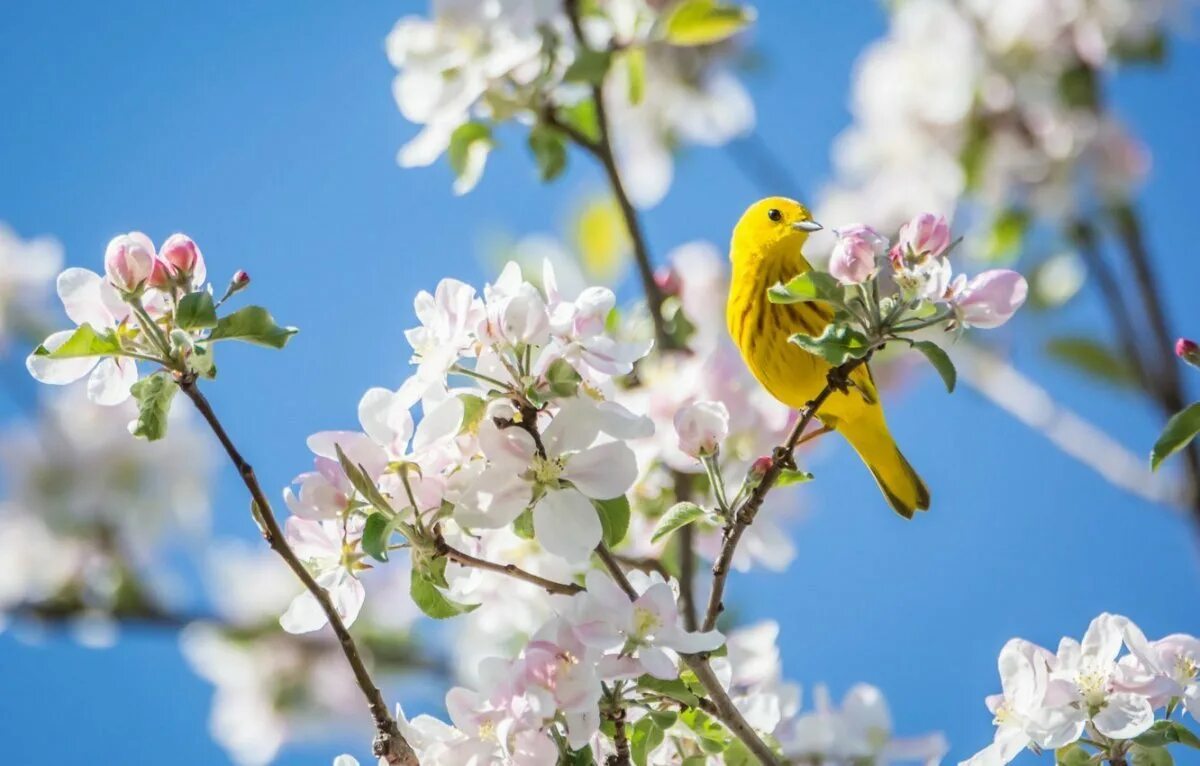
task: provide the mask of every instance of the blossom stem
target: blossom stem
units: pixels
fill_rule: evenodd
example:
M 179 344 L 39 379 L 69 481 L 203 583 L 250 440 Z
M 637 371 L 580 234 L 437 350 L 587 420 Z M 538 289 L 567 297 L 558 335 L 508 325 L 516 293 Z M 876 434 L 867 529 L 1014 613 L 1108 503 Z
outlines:
M 497 379 L 458 365 L 454 365 L 451 369 L 451 372 L 464 375 L 495 386 L 501 391 L 505 391 L 509 389 L 509 385 Z
M 534 574 L 512 564 L 502 564 L 475 557 L 453 547 L 444 539 L 440 527 L 434 528 L 436 554 L 462 565 L 500 574 L 535 585 L 549 593 L 570 596 L 583 592 L 584 588 L 576 583 L 563 583 L 547 579 Z
M 164 358 L 169 360 L 171 356 L 170 342 L 162 331 L 161 327 L 151 318 L 139 299 L 135 297 L 129 297 L 128 304 L 138 318 L 138 322 L 147 336 L 151 338 L 153 343 L 158 347 Z
M 610 126 L 603 95 L 603 82 L 591 86 L 592 96 L 595 106 L 598 140 L 586 145 L 599 160 L 603 167 L 625 222 L 634 252 L 635 260 L 654 327 L 656 344 L 659 349 L 676 349 L 678 345 L 668 331 L 663 311 L 665 296 L 655 280 L 647 243 L 638 214 L 627 193 L 613 153 Z M 564 0 L 564 6 L 578 44 L 586 49 L 587 45 L 580 16 L 579 0 Z
M 735 509 L 725 528 L 722 548 L 713 566 L 713 579 L 708 606 L 702 629 L 708 631 L 713 629 L 723 609 L 723 594 L 736 549 L 744 532 L 753 522 L 766 497 L 784 470 L 792 464 L 792 455 L 804 432 L 816 416 L 819 409 L 834 392 L 845 389 L 849 382 L 850 373 L 867 362 L 872 354 L 868 354 L 862 358 L 851 360 L 829 372 L 826 385 L 817 396 L 806 405 L 784 444 L 775 450 L 771 461 L 760 482 L 741 505 Z
M 242 456 L 207 399 L 197 386 L 194 377 L 184 375 L 179 386 L 192 402 L 210 427 L 240 475 L 258 511 L 257 516 L 267 543 L 284 561 L 319 604 L 335 634 L 344 655 L 354 674 L 357 684 L 366 698 L 377 732 L 374 753 L 392 766 L 420 766 L 416 754 L 400 732 L 398 724 L 390 713 L 382 694 L 370 675 L 355 643 L 328 594 L 314 579 L 287 542 L 252 466 Z
M 726 488 L 715 455 L 705 455 L 701 461 L 705 469 L 712 487 L 714 496 L 722 514 L 725 518 L 729 518 L 730 508 L 726 494 Z

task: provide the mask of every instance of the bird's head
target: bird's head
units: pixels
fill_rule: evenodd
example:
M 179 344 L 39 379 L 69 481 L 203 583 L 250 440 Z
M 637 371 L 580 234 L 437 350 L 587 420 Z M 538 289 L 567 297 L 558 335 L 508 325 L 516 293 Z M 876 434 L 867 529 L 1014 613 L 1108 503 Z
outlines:
M 731 257 L 736 259 L 739 254 L 760 254 L 765 250 L 780 245 L 791 247 L 798 253 L 810 233 L 822 229 L 821 225 L 814 221 L 810 212 L 802 203 L 783 197 L 768 197 L 753 204 L 745 211 L 734 229 Z

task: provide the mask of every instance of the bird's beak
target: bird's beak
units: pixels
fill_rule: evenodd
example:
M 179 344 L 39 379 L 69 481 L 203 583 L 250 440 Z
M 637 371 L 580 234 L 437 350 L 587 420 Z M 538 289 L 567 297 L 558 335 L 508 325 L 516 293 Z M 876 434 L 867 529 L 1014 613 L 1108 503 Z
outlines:
M 796 221 L 792 225 L 793 229 L 810 233 L 824 229 L 820 224 L 812 220 Z

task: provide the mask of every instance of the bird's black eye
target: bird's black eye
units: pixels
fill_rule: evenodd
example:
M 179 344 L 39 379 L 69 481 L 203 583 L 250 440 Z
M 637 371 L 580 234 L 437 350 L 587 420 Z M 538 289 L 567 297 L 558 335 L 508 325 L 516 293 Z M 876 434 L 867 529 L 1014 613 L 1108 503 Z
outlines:
M 782 219 L 782 214 L 780 210 L 776 209 L 770 209 L 768 212 L 768 216 L 771 221 L 776 222 L 780 222 Z

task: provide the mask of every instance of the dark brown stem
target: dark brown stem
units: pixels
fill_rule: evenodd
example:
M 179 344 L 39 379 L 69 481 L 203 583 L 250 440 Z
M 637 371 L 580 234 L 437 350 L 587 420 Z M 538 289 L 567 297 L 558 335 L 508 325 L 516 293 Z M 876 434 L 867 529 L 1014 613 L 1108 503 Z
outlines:
M 616 753 L 607 759 L 608 766 L 631 766 L 631 760 L 629 742 L 626 731 L 626 708 L 618 706 L 611 716 L 614 727 L 614 741 Z
M 443 536 L 439 527 L 434 530 L 436 554 L 462 565 L 500 574 L 532 584 L 550 593 L 570 596 L 583 592 L 584 588 L 576 583 L 563 583 L 547 579 L 534 574 L 512 564 L 502 564 L 475 557 L 450 545 Z
M 391 715 L 382 694 L 367 670 L 356 644 L 325 590 L 319 586 L 288 544 L 251 465 L 241 455 L 207 399 L 197 386 L 194 378 L 185 377 L 180 380 L 180 387 L 208 424 L 237 470 L 257 509 L 256 515 L 267 543 L 285 562 L 322 608 L 367 702 L 377 733 L 374 745 L 374 754 L 393 766 L 419 766 L 418 758 L 399 730 L 397 722 Z
M 723 594 L 733 558 L 743 533 L 753 522 L 766 497 L 777 481 L 784 469 L 792 465 L 794 451 L 804 432 L 814 419 L 819 409 L 833 393 L 846 388 L 850 373 L 869 359 L 869 355 L 861 359 L 852 360 L 829 372 L 827 383 L 817 396 L 806 405 L 784 444 L 775 450 L 770 464 L 759 483 L 743 503 L 733 511 L 730 521 L 725 527 L 722 548 L 713 566 L 713 580 L 707 610 L 701 629 L 708 631 L 713 629 L 723 609 Z

